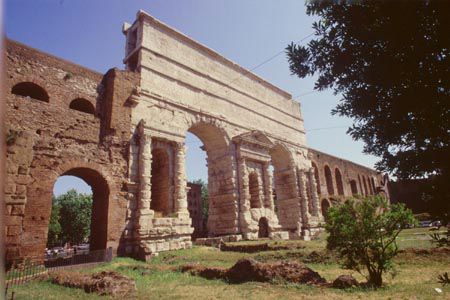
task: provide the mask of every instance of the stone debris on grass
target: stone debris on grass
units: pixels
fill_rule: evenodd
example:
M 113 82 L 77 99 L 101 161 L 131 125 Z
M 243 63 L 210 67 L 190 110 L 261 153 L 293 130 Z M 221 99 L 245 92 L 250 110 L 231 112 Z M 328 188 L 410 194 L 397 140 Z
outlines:
M 228 269 L 212 267 L 207 267 L 199 265 L 185 265 L 180 268 L 181 272 L 188 272 L 193 275 L 200 276 L 209 279 L 221 279 L 226 280 L 232 283 L 241 283 L 250 281 L 265 282 L 270 282 L 276 280 L 283 280 L 288 282 L 306 284 L 325 284 L 326 280 L 319 275 L 318 273 L 303 265 L 293 262 L 278 262 L 273 264 L 261 263 L 249 258 L 247 258 L 238 260 L 235 265 Z
M 220 251 L 227 251 L 247 253 L 253 253 L 265 251 L 291 250 L 305 248 L 305 246 L 301 244 L 297 243 L 274 244 L 267 243 L 249 244 L 234 244 L 236 245 L 225 243 L 220 243 Z
M 358 281 L 352 276 L 350 275 L 340 275 L 340 276 L 336 278 L 333 282 L 332 286 L 335 288 L 342 289 L 350 288 L 359 285 Z
M 83 289 L 86 293 L 96 293 L 100 295 L 105 295 L 115 297 L 131 296 L 136 290 L 136 285 L 134 280 L 119 273 L 112 271 L 104 271 L 92 274 L 86 274 L 77 272 L 61 271 L 57 271 L 49 274 L 52 283 L 67 287 Z

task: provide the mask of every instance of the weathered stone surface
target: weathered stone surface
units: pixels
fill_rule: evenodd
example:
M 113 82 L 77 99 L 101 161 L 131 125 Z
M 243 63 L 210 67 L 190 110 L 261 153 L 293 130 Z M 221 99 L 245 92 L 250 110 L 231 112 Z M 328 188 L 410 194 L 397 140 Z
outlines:
M 112 68 L 105 74 L 98 73 L 15 42 L 7 41 L 6 54 L 7 77 L 6 84 L 7 178 L 4 186 L 6 211 L 5 223 L 8 234 L 6 245 L 6 258 L 42 257 L 46 243 L 53 186 L 59 175 L 78 176 L 92 186 L 94 199 L 92 218 L 91 249 L 114 248 L 114 253 L 149 259 L 161 251 L 192 247 L 191 236 L 194 230 L 189 213 L 186 189 L 185 154 L 185 138 L 188 131 L 202 139 L 207 156 L 209 204 L 207 237 L 221 237 L 215 240 L 203 240 L 204 244 L 259 238 L 309 238 L 319 231 L 319 224 L 323 221 L 321 203 L 324 179 L 315 178 L 309 155 L 313 152 L 307 148 L 300 106 L 289 94 L 146 14 L 140 10 L 135 23 L 124 31 L 127 45 L 125 61 L 127 71 Z M 373 177 L 367 177 L 373 171 L 366 168 L 366 187 L 370 190 Z M 341 169 L 341 179 L 346 180 L 347 172 Z M 319 165 L 322 160 L 312 157 Z M 349 189 L 343 182 L 344 193 Z

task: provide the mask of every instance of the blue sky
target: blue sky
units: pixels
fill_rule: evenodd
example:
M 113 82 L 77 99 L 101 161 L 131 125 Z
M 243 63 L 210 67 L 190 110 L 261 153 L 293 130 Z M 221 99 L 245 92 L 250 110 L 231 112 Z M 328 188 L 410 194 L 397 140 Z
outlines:
M 133 22 L 138 9 L 143 9 L 155 17 L 244 67 L 251 69 L 283 50 L 290 41 L 299 41 L 313 32 L 311 25 L 314 19 L 306 15 L 304 2 L 297 0 L 164 0 L 34 0 L 5 0 L 5 30 L 8 37 L 57 56 L 104 73 L 111 67 L 123 68 L 123 60 L 125 39 L 121 32 L 123 22 Z M 371 167 L 377 161 L 376 157 L 362 154 L 362 143 L 354 141 L 345 133 L 352 120 L 329 114 L 339 100 L 339 96 L 334 96 L 331 91 L 313 92 L 314 78 L 301 79 L 290 74 L 286 57 L 282 53 L 269 62 L 254 70 L 256 74 L 289 92 L 300 101 L 307 132 L 307 142 L 310 147 Z M 205 156 L 199 148 L 200 142 L 193 136 L 188 136 L 187 171 L 189 179 L 206 178 Z M 55 193 L 60 194 L 72 186 L 83 192 L 89 192 L 88 187 L 81 181 L 70 177 L 59 180 L 55 186 Z M 308 43 L 309 38 L 302 42 Z

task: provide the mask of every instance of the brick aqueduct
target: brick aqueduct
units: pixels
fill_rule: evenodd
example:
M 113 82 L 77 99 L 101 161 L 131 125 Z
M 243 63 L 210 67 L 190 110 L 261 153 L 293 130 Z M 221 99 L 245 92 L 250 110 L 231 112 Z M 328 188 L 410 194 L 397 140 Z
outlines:
M 92 187 L 94 198 L 90 241 L 91 249 L 113 248 L 115 254 L 147 259 L 157 252 L 190 247 L 193 229 L 187 206 L 185 167 L 185 137 L 187 132 L 193 133 L 203 142 L 207 157 L 209 200 L 208 236 L 241 236 L 246 239 L 255 239 L 259 237 L 307 239 L 318 230 L 323 222 L 323 213 L 328 207 L 353 194 L 387 193 L 386 179 L 374 170 L 307 148 L 300 106 L 290 95 L 209 49 L 155 19 L 141 10 L 133 24 L 125 24 L 123 30 L 126 37 L 126 70 L 111 69 L 104 75 L 11 41 L 7 41 L 7 117 L 7 178 L 5 186 L 7 260 L 42 256 L 46 243 L 54 183 L 62 174 L 80 177 Z

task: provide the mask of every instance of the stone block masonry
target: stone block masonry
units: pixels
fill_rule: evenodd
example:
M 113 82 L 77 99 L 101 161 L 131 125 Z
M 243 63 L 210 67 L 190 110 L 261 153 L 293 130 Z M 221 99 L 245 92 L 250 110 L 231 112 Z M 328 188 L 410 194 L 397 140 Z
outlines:
M 43 259 L 51 210 L 53 185 L 59 176 L 72 175 L 81 178 L 92 187 L 94 199 L 90 242 L 91 249 L 113 248 L 115 254 L 149 259 L 161 251 L 189 248 L 194 230 L 188 207 L 185 161 L 185 136 L 189 131 L 202 141 L 207 155 L 209 208 L 206 232 L 209 238 L 229 239 L 236 237 L 247 239 L 268 238 L 286 239 L 293 238 L 309 239 L 322 226 L 324 209 L 345 196 L 356 193 L 387 193 L 382 187 L 386 180 L 371 170 L 322 154 L 308 148 L 299 104 L 292 99 L 291 95 L 157 20 L 143 11 L 139 11 L 133 25 L 125 24 L 123 30 L 126 39 L 125 70 L 111 69 L 104 75 L 12 41 L 7 42 L 7 96 L 6 135 L 7 145 L 5 194 L 6 254 L 8 261 L 27 258 Z

